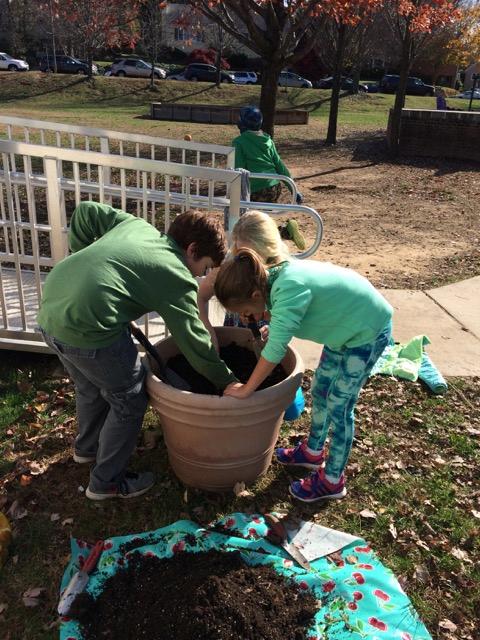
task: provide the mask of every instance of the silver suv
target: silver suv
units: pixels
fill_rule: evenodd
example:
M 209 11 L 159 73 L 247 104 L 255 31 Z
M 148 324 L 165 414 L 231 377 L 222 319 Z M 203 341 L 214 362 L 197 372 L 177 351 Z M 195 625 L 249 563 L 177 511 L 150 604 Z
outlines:
M 136 58 L 130 59 L 126 58 L 126 59 L 115 60 L 112 65 L 111 70 L 111 75 L 121 77 L 150 77 L 151 75 L 152 66 L 144 61 Z M 164 79 L 166 76 L 166 72 L 164 69 L 154 66 L 154 77 L 157 79 Z
M 278 85 L 285 87 L 295 87 L 312 88 L 312 82 L 302 77 L 295 73 L 287 71 L 282 71 L 279 76 Z
M 19 71 L 28 71 L 29 67 L 28 63 L 20 59 L 13 58 L 6 53 L 0 52 L 0 70 Z

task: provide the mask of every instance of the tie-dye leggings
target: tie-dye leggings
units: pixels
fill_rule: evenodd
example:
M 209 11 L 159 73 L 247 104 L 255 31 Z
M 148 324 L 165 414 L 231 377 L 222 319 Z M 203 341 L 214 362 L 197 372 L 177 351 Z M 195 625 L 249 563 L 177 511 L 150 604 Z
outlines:
M 315 372 L 312 387 L 312 424 L 308 445 L 311 449 L 322 450 L 331 426 L 329 453 L 326 463 L 325 473 L 334 478 L 339 478 L 345 469 L 350 452 L 354 435 L 354 408 L 360 392 L 375 363 L 389 342 L 391 334 L 391 321 L 373 342 L 353 348 L 346 348 L 337 351 L 324 347 L 318 368 Z

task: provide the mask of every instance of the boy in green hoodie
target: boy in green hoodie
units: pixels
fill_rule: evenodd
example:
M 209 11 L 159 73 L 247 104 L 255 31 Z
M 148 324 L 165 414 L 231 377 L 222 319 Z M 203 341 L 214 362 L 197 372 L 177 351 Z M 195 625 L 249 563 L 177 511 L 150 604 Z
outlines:
M 225 256 L 226 244 L 223 230 L 217 220 L 192 211 L 177 216 L 165 235 L 141 218 L 96 202 L 83 202 L 75 209 L 70 223 L 69 240 L 71 254 L 55 266 L 46 279 L 38 319 L 45 341 L 59 357 L 75 384 L 78 432 L 74 448 L 74 460 L 79 463 L 93 463 L 86 497 L 97 501 L 115 497 L 128 498 L 143 494 L 153 486 L 154 478 L 151 472 L 134 473 L 127 470 L 127 465 L 136 443 L 147 405 L 144 368 L 130 334 L 128 323 L 153 310 L 161 316 L 179 347 L 193 367 L 222 390 L 236 379 L 218 355 L 200 318 L 196 300 L 198 287 L 194 276 L 202 276 L 210 268 L 219 266 Z
M 290 172 L 279 156 L 272 138 L 261 130 L 263 115 L 257 107 L 248 106 L 241 109 L 237 125 L 241 134 L 232 141 L 235 151 L 235 168 L 242 168 L 255 173 L 272 173 L 291 177 Z M 251 200 L 257 202 L 277 202 L 280 196 L 282 188 L 281 182 L 277 178 L 266 179 L 252 178 L 250 182 Z M 292 240 L 300 250 L 305 250 L 305 240 L 298 227 L 297 221 L 292 219 L 279 229 L 283 238 Z M 298 205 L 303 202 L 303 196 L 298 191 L 296 200 Z

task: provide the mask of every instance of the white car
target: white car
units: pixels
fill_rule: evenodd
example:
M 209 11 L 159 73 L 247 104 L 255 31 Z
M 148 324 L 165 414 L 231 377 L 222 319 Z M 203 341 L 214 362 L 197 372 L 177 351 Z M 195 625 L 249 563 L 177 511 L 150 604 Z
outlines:
M 256 84 L 258 80 L 257 73 L 250 71 L 232 71 L 233 77 L 234 84 L 251 85 Z
M 302 77 L 295 73 L 287 71 L 282 71 L 279 78 L 278 83 L 279 86 L 288 87 L 295 87 L 312 88 L 312 82 Z
M 472 92 L 472 90 L 468 90 L 455 96 L 455 98 L 465 99 L 470 100 Z M 473 99 L 480 99 L 480 89 L 475 89 L 473 92 Z
M 6 53 L 0 52 L 0 70 L 17 71 L 28 71 L 29 67 L 28 63 L 22 60 L 13 58 Z

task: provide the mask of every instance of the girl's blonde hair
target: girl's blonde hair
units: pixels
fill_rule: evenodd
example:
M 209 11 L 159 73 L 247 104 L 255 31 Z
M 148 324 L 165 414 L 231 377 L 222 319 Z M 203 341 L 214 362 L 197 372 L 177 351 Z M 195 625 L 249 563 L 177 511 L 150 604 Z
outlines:
M 237 252 L 235 256 L 223 262 L 218 271 L 214 287 L 216 297 L 223 306 L 228 309 L 230 304 L 237 305 L 250 301 L 255 291 L 259 291 L 266 300 L 267 294 L 268 273 L 262 261 L 262 258 L 253 249 L 242 247 Z
M 272 266 L 289 259 L 289 251 L 287 246 L 282 240 L 277 226 L 272 217 L 267 214 L 260 211 L 250 211 L 239 218 L 232 231 L 231 240 L 232 245 L 236 245 L 237 249 L 241 247 L 249 247 L 259 256 L 265 265 Z

